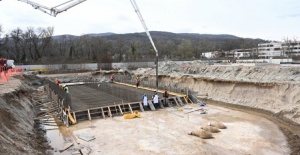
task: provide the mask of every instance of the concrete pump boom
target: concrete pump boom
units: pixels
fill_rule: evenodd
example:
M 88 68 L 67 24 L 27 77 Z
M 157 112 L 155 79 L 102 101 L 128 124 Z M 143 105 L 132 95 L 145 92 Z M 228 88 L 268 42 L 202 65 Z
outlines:
M 56 17 L 56 15 L 69 9 L 87 0 L 70 0 L 66 2 L 51 8 L 47 7 L 31 1 L 27 0 L 17 0 L 31 5 L 32 5 L 32 7 L 50 15 Z M 57 8 L 60 7 L 62 8 Z
M 135 11 L 137 14 L 141 22 L 148 37 L 155 51 L 156 55 L 156 89 L 158 89 L 158 50 L 157 50 L 155 45 L 149 32 L 146 25 L 144 20 L 135 1 L 136 0 L 130 0 L 132 5 L 135 10 Z
M 27 0 L 17 0 L 19 1 L 27 3 L 31 5 L 36 9 L 38 9 L 43 12 L 55 17 L 57 14 L 62 12 L 83 2 L 87 0 L 70 0 L 66 2 L 51 8 L 47 7 L 31 1 Z M 156 89 L 158 89 L 158 51 L 147 28 L 147 27 L 143 18 L 135 1 L 136 0 L 130 0 L 133 7 L 141 22 L 148 37 L 155 51 L 156 55 Z M 58 7 L 62 7 L 60 6 L 65 6 L 59 9 Z M 66 5 L 67 4 L 69 5 Z

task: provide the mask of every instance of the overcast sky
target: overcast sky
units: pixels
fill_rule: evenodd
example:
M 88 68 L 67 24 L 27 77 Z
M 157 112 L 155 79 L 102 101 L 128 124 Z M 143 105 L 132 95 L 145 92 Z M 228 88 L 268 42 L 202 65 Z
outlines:
M 178 33 L 220 34 L 230 34 L 245 38 L 257 38 L 281 41 L 286 38 L 295 39 L 300 40 L 300 0 L 136 0 L 137 4 L 149 30 L 152 31 L 164 31 Z M 65 12 L 58 14 L 56 18 L 35 9 L 32 6 L 17 0 L 2 0 L 0 3 L 0 23 L 6 33 L 18 27 L 25 30 L 28 27 L 43 27 L 54 26 L 54 35 L 66 34 L 79 35 L 90 33 L 103 33 L 107 32 L 120 33 L 124 33 L 145 32 L 131 4 L 130 0 L 88 0 L 72 8 Z M 52 7 L 70 0 L 32 0 L 35 2 L 45 6 Z

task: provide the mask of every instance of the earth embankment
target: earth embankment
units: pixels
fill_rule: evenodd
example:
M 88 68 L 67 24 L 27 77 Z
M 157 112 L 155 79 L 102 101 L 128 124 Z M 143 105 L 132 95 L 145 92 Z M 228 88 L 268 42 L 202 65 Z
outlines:
M 159 81 L 161 85 L 165 85 L 171 87 L 179 87 L 183 89 L 188 89 L 194 92 L 197 97 L 226 103 L 260 109 L 268 111 L 272 113 L 278 118 L 284 121 L 290 121 L 291 123 L 299 125 L 300 123 L 300 67 L 265 66 L 228 66 L 205 65 L 200 62 L 197 61 L 179 65 L 173 62 L 166 62 L 159 65 Z M 155 69 L 149 69 L 137 69 L 134 73 L 142 77 L 148 77 L 155 78 Z
M 7 86 L 7 85 L 14 86 L 14 91 L 7 91 L 4 93 L 0 92 L 0 146 L 1 154 L 19 155 L 22 154 L 31 154 L 44 155 L 49 147 L 47 140 L 44 136 L 45 132 L 34 120 L 35 116 L 34 103 L 30 99 L 30 94 L 34 92 L 26 87 L 13 83 L 22 83 L 18 80 L 13 78 L 9 83 L 3 84 Z

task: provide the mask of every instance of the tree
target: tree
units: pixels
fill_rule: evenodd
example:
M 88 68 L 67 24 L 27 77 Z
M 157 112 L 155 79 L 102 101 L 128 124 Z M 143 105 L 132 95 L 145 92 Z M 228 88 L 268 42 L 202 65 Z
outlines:
M 117 54 L 117 61 L 120 62 L 123 60 L 123 55 L 125 51 L 125 42 L 122 38 L 118 38 L 116 44 L 114 51 L 115 49 L 115 54 Z
M 29 52 L 33 61 L 35 62 L 41 58 L 43 56 L 47 56 L 47 53 L 51 52 L 49 51 L 51 50 L 46 48 L 50 45 L 50 44 L 52 41 L 52 37 L 54 30 L 54 28 L 52 27 L 42 28 L 38 28 L 35 30 L 34 28 L 30 27 L 28 27 L 26 33 L 26 37 L 27 43 L 29 46 L 30 47 Z
M 189 58 L 193 58 L 194 56 L 193 48 L 191 40 L 183 40 L 179 46 L 178 45 L 177 56 L 178 54 L 179 58 L 184 59 Z
M 10 48 L 9 52 L 10 51 L 12 51 L 13 55 L 14 58 L 16 62 L 21 62 L 25 60 L 26 56 L 25 52 L 26 48 L 25 44 L 27 44 L 24 41 L 23 37 L 24 37 L 23 31 L 19 28 L 12 30 L 10 34 L 10 35 L 12 39 L 12 43 L 14 48 Z
M 5 39 L 2 38 L 2 32 L 3 34 L 2 26 L 0 23 L 0 56 L 1 58 L 4 54 L 3 55 L 2 51 L 5 45 Z

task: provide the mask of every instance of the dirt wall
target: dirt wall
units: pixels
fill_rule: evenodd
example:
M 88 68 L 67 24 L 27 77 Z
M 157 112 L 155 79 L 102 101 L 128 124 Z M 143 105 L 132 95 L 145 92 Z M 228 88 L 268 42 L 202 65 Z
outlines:
M 171 88 L 189 89 L 197 93 L 197 97 L 207 99 L 233 104 L 266 110 L 272 112 L 279 118 L 284 119 L 286 118 L 300 125 L 300 75 L 300 67 L 286 67 L 270 65 L 271 66 L 234 66 L 228 65 L 224 66 L 210 65 L 205 65 L 200 61 L 196 61 L 179 65 L 171 61 L 166 61 L 168 62 L 161 63 L 158 70 L 159 72 L 159 83 Z M 155 69 L 145 68 L 141 68 L 134 71 L 136 75 L 154 80 L 155 80 Z
M 186 76 L 180 78 L 168 77 L 164 77 L 160 79 L 166 83 L 180 83 L 183 88 L 187 88 L 191 90 L 196 92 L 198 98 L 209 99 L 222 102 L 257 108 L 270 111 L 278 115 L 281 115 L 299 124 L 300 124 L 300 92 L 299 85 L 295 84 L 268 84 L 236 82 L 212 80 L 197 79 L 192 76 Z
M 46 154 L 45 150 L 49 149 L 48 143 L 46 138 L 44 138 L 44 131 L 34 121 L 35 114 L 33 102 L 30 101 L 29 97 L 31 92 L 27 92 L 29 91 L 21 88 L 15 91 L 9 92 L 11 93 L 0 94 L 0 146 L 1 154 L 19 155 L 22 154 L 33 154 L 42 155 Z

